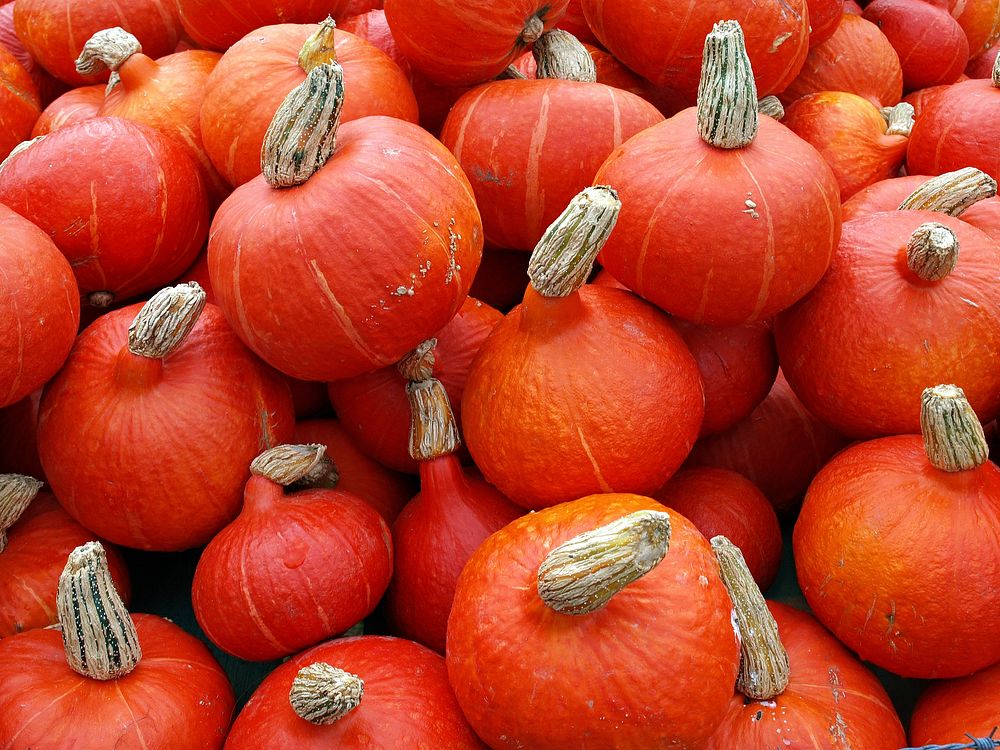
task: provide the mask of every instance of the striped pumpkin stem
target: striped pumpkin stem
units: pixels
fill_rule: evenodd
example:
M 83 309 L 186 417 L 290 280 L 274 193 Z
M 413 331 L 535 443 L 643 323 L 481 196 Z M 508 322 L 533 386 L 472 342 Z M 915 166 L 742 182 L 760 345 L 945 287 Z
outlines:
M 536 62 L 536 78 L 541 79 L 557 79 L 584 82 L 597 82 L 597 76 L 595 63 L 589 52 L 578 39 L 569 32 L 559 29 L 552 29 L 542 35 L 532 48 L 532 53 Z
M 953 473 L 975 469 L 988 460 L 988 447 L 980 421 L 968 401 L 962 389 L 952 384 L 943 384 L 925 390 L 922 395 L 921 412 L 921 428 L 927 457 L 931 464 L 942 471 Z
M 753 142 L 758 129 L 759 121 L 757 91 L 742 29 L 737 20 L 718 21 L 706 38 L 703 53 L 703 62 L 697 98 L 697 117 L 700 137 L 708 144 L 725 149 L 743 148 Z

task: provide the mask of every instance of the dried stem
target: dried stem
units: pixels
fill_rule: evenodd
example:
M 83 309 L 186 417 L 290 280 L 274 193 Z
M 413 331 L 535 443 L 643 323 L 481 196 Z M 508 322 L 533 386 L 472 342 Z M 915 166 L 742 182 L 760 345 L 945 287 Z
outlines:
M 29 476 L 18 474 L 0 474 L 0 554 L 6 549 L 7 543 L 6 531 L 13 526 L 37 495 L 43 483 Z
M 83 75 L 92 75 L 100 73 L 106 70 L 117 71 L 134 54 L 142 52 L 142 47 L 137 38 L 119 26 L 96 32 L 85 44 L 75 64 L 77 72 Z
M 934 177 L 919 187 L 900 204 L 899 210 L 923 210 L 943 213 L 956 218 L 974 204 L 997 194 L 997 181 L 981 170 L 971 167 L 967 167 Z
M 339 477 L 335 466 L 331 459 L 325 455 L 326 446 L 319 444 L 282 444 L 263 452 L 254 459 L 250 468 L 253 475 L 263 477 L 282 486 L 299 489 L 320 487 L 329 488 L 336 486 Z
M 438 343 L 436 337 L 426 340 L 399 361 L 397 368 L 403 378 L 410 382 L 419 382 L 433 377 L 433 371 L 435 363 L 434 349 Z
M 724 149 L 742 148 L 752 143 L 757 133 L 759 121 L 757 91 L 742 29 L 737 21 L 718 21 L 706 38 L 703 53 L 703 62 L 697 98 L 697 115 L 700 136 L 706 143 Z
M 947 383 L 923 390 L 921 409 L 921 428 L 927 457 L 931 464 L 940 470 L 952 473 L 971 470 L 985 463 L 988 458 L 988 447 L 981 424 L 961 388 Z
M 407 383 L 406 391 L 411 411 L 411 425 L 409 450 L 411 457 L 418 461 L 427 461 L 456 452 L 461 442 L 458 430 L 447 393 L 439 380 L 432 378 L 418 382 Z
M 761 99 L 758 103 L 758 113 L 780 121 L 785 116 L 784 108 L 779 98 L 773 95 L 770 95 Z
M 289 701 L 296 715 L 309 722 L 318 725 L 327 725 L 332 724 L 359 706 L 364 695 L 364 682 L 357 676 L 322 662 L 317 662 L 302 668 L 293 681 L 289 695 Z
M 934 282 L 940 281 L 953 271 L 957 263 L 960 247 L 959 240 L 953 231 L 944 225 L 936 222 L 928 222 L 919 226 L 912 234 L 907 244 L 907 264 L 909 269 L 922 280 Z
M 135 355 L 153 359 L 162 359 L 178 348 L 197 323 L 206 303 L 206 293 L 196 282 L 188 282 L 160 290 L 142 307 L 130 326 L 128 334 L 128 348 Z
M 880 111 L 887 124 L 886 135 L 900 135 L 906 137 L 910 136 L 914 122 L 914 118 L 915 110 L 911 104 L 905 102 L 901 102 L 892 107 L 884 107 Z
M 584 82 L 597 82 L 597 76 L 595 63 L 589 52 L 578 39 L 569 32 L 559 29 L 552 29 L 542 35 L 534 45 L 532 51 L 536 64 L 536 78 L 541 79 L 557 79 Z

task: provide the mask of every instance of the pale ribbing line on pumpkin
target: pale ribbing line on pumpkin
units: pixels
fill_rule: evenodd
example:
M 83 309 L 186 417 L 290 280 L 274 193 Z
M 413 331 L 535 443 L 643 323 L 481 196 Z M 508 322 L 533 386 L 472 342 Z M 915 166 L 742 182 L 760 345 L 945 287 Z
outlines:
M 887 124 L 886 135 L 901 135 L 906 137 L 910 136 L 914 123 L 915 110 L 911 104 L 905 102 L 901 102 L 894 106 L 881 108 L 880 112 Z
M 953 271 L 957 263 L 960 247 L 959 239 L 951 229 L 937 222 L 927 222 L 916 228 L 909 239 L 906 247 L 908 268 L 921 279 L 927 281 L 940 281 Z
M 784 108 L 779 98 L 773 95 L 769 95 L 761 99 L 758 103 L 758 113 L 779 121 L 784 117 L 785 113 Z
M 967 167 L 958 170 L 941 174 L 929 180 L 919 187 L 901 203 L 898 210 L 923 210 L 946 214 L 956 218 L 977 202 L 997 195 L 997 181 L 985 172 L 973 167 Z
M 319 444 L 284 444 L 264 451 L 253 460 L 250 467 L 251 474 L 262 477 L 286 487 L 294 487 L 298 489 L 315 488 L 333 489 L 339 480 L 339 474 L 333 461 L 325 454 L 327 446 Z
M 533 46 L 532 53 L 536 63 L 536 78 L 541 79 L 557 79 L 584 82 L 597 82 L 596 67 L 592 57 L 585 47 L 569 32 L 559 29 L 553 29 L 543 34 Z
M 93 75 L 107 70 L 116 71 L 134 54 L 142 52 L 141 44 L 135 36 L 120 27 L 113 27 L 96 32 L 85 44 L 75 64 L 77 72 L 83 75 Z M 108 92 L 114 86 L 109 83 Z
M 57 608 L 68 666 L 79 674 L 98 680 L 109 680 L 121 677 L 131 672 L 141 661 L 141 651 L 133 621 L 112 580 L 104 547 L 98 542 L 89 542 L 72 550 L 59 580 L 57 592 Z
M 328 16 L 319 24 L 319 28 L 306 40 L 300 50 L 298 57 L 298 64 L 307 74 L 320 64 L 336 62 L 335 39 L 336 24 L 332 17 Z
M 950 384 L 944 384 L 923 390 L 920 419 L 926 455 L 931 464 L 941 470 L 953 473 L 974 469 L 988 460 L 988 447 L 981 424 L 961 388 Z
M 752 67 L 746 50 L 743 32 L 737 20 L 718 21 L 706 38 L 703 53 L 703 61 L 697 97 L 697 117 L 700 137 L 708 144 L 725 149 L 743 148 L 753 142 L 759 126 L 758 100 Z
M 407 380 L 406 391 L 411 413 L 411 424 L 409 448 L 410 456 L 417 461 L 428 461 L 454 453 L 458 450 L 461 440 L 448 395 L 442 383 L 433 376 L 435 339 L 428 339 L 400 361 L 396 368 Z
M 358 676 L 323 662 L 317 662 L 302 668 L 294 678 L 289 694 L 289 701 L 293 710 L 299 717 L 316 725 L 329 725 L 337 721 L 359 706 L 364 695 L 364 683 Z
M 644 509 L 574 537 L 550 551 L 539 567 L 537 574 L 537 588 L 539 596 L 548 607 L 563 614 L 585 615 L 603 608 L 617 593 L 655 568 L 664 558 L 668 551 L 671 535 L 670 519 L 668 513 Z
M 749 571 L 741 550 L 724 536 L 712 537 L 710 542 L 719 563 L 721 577 L 728 591 L 732 602 L 740 637 L 740 664 L 736 688 L 747 697 L 757 700 L 770 700 L 782 693 L 789 683 L 789 662 L 787 653 L 780 639 L 776 622 L 767 607 L 764 597 Z
M 196 282 L 188 282 L 160 290 L 144 304 L 130 326 L 128 333 L 128 348 L 131 353 L 151 359 L 164 359 L 181 344 L 197 323 L 206 303 L 206 293 Z
M 546 230 L 534 249 L 529 262 L 528 273 L 533 288 L 541 295 L 547 297 L 566 297 L 581 288 L 589 278 L 595 259 L 615 227 L 621 208 L 621 203 L 615 190 L 608 186 L 593 186 L 585 189 L 573 198 L 565 210 Z
M 44 483 L 27 475 L 15 474 L 0 474 L 0 554 L 6 549 L 7 543 L 6 531 L 14 525 L 38 493 Z

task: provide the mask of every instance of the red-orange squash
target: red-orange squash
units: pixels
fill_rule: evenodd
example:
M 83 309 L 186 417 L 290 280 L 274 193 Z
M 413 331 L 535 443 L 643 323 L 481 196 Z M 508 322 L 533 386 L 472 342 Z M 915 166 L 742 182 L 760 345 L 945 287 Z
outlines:
M 1000 53 L 1000 44 L 994 44 L 991 48 L 982 54 L 970 61 L 966 68 L 965 73 L 969 78 L 990 78 L 995 61 Z
M 36 85 L 17 59 L 6 48 L 0 47 L 0 160 L 5 157 L 21 142 L 27 139 L 41 111 L 41 103 Z
M 0 47 L 6 48 L 21 64 L 31 77 L 36 86 L 42 106 L 45 106 L 65 90 L 65 86 L 49 74 L 26 49 L 16 33 L 14 26 L 14 0 L 0 3 Z
M 44 109 L 32 128 L 31 134 L 32 138 L 52 132 L 59 129 L 97 116 L 98 111 L 105 101 L 106 84 L 95 84 L 71 89 L 55 99 Z
M 845 11 L 843 0 L 807 0 L 808 14 L 810 28 L 809 37 L 809 46 L 812 48 L 821 44 L 831 37 L 836 30 Z
M 910 742 L 915 745 L 955 743 L 964 744 L 969 743 L 968 735 L 975 737 L 989 737 L 997 726 L 1000 713 L 1000 662 L 969 676 L 933 683 L 922 692 L 913 711 L 909 729 Z

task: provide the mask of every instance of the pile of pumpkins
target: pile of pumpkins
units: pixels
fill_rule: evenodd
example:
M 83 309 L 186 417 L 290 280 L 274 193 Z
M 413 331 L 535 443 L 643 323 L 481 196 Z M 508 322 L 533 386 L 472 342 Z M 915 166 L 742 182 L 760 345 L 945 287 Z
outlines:
M 1000 469 L 987 458 L 1000 410 L 1000 61 L 1000 0 L 385 0 L 130 0 L 17 0 L 0 5 L 0 629 L 0 747 L 8 750 L 86 748 L 686 748 L 895 750 L 909 743 L 988 741 L 1000 715 L 1000 641 L 994 633 L 1000 578 Z M 190 601 L 209 642 L 243 661 L 283 660 L 238 712 L 229 679 L 201 640 L 160 616 L 129 613 L 130 576 L 118 547 L 167 553 L 201 548 Z M 792 531 L 795 571 L 810 612 L 763 598 L 779 569 L 782 522 Z M 880 682 L 861 660 L 903 677 L 929 680 L 906 730 Z M 351 634 L 373 616 L 385 634 Z

